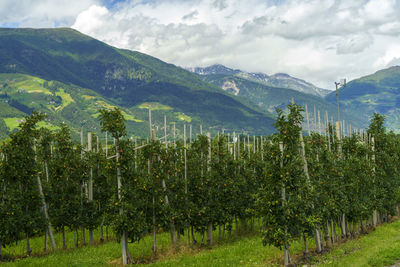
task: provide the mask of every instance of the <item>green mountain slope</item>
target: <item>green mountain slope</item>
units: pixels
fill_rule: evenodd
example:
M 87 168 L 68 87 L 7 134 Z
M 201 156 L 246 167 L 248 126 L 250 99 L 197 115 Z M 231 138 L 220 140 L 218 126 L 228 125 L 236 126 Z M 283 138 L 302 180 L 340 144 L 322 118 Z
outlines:
M 203 81 L 195 74 L 142 53 L 114 48 L 99 41 L 71 29 L 4 29 L 0 30 L 0 73 L 18 73 L 25 74 L 48 81 L 57 81 L 76 88 L 86 88 L 92 90 L 114 104 L 130 110 L 147 102 L 155 102 L 172 108 L 174 112 L 185 114 L 193 119 L 193 124 L 202 124 L 206 128 L 218 129 L 222 128 L 239 131 L 244 129 L 254 133 L 270 133 L 273 129 L 271 116 L 264 113 L 248 105 L 245 100 L 229 95 L 218 88 L 210 85 Z M 30 108 L 37 108 L 37 105 L 26 105 Z M 75 98 L 75 102 L 70 104 L 71 108 L 78 102 Z M 142 114 L 144 110 L 137 110 L 137 114 Z M 66 113 L 70 107 L 62 111 Z M 35 96 L 29 93 L 29 97 Z
M 112 108 L 118 106 L 118 104 L 92 90 L 69 84 L 70 85 L 55 81 L 49 81 L 36 77 L 24 74 L 6 74 L 4 73 L 0 75 L 0 136 L 3 140 L 10 133 L 16 129 L 25 116 L 35 110 L 43 112 L 48 115 L 48 119 L 41 125 L 53 129 L 57 129 L 62 122 L 66 123 L 73 131 L 75 138 L 78 138 L 82 126 L 86 132 L 89 130 L 100 134 L 100 126 L 97 118 L 99 108 Z M 152 108 L 152 114 L 154 127 L 160 131 L 159 136 L 163 135 L 164 114 L 168 120 L 168 132 L 172 130 L 173 126 L 172 122 L 176 123 L 177 135 L 183 135 L 183 124 L 191 124 L 193 127 L 193 133 L 198 134 L 202 118 L 195 116 L 191 116 L 186 113 L 181 112 L 174 108 L 157 102 L 144 102 L 130 107 L 120 107 L 127 121 L 127 127 L 129 136 L 147 137 L 148 133 L 148 109 Z
M 295 90 L 268 86 L 264 84 L 235 75 L 217 74 L 213 74 L 209 75 L 203 75 L 201 76 L 204 80 L 213 84 L 225 90 L 230 93 L 243 97 L 251 101 L 256 105 L 267 112 L 271 113 L 275 112 L 275 108 L 284 108 L 292 99 L 300 105 L 305 106 L 307 103 L 309 110 L 309 116 L 312 127 L 314 124 L 314 107 L 317 112 L 320 111 L 321 120 L 325 119 L 325 113 L 328 112 L 328 116 L 336 120 L 337 109 L 335 103 L 331 103 L 318 96 L 304 93 Z M 347 121 L 351 121 L 353 126 L 358 127 L 363 126 L 366 121 L 360 119 L 357 113 L 342 112 L 341 117 Z
M 373 74 L 351 81 L 344 87 L 339 90 L 339 97 L 340 105 L 343 111 L 358 113 L 366 121 L 375 112 L 387 115 L 385 122 L 388 128 L 400 133 L 400 66 L 397 66 L 386 69 L 380 70 Z M 327 95 L 326 100 L 332 103 L 336 103 L 336 97 L 335 93 Z

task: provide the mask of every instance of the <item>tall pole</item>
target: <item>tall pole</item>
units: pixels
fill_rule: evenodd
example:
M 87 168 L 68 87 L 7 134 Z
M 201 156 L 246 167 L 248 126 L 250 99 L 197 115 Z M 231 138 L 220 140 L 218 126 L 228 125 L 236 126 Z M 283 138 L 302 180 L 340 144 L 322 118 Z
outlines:
M 340 83 L 336 82 L 335 81 L 336 90 L 337 106 L 337 114 L 338 112 L 337 117 L 338 115 L 337 121 L 340 121 L 340 114 L 339 103 L 338 88 L 338 87 Z

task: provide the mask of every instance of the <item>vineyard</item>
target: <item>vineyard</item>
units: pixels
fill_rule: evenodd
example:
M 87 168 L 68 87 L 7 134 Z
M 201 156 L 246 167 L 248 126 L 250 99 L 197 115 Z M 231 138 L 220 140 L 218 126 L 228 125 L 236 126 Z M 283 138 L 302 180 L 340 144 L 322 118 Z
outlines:
M 163 131 L 155 132 L 149 115 L 149 138 L 145 140 L 134 140 L 126 138 L 125 119 L 119 109 L 101 110 L 99 118 L 104 136 L 100 137 L 89 132 L 87 138 L 81 132 L 81 144 L 73 143 L 70 129 L 64 125 L 54 131 L 36 126 L 46 116 L 35 112 L 21 123 L 19 129 L 1 146 L 0 179 L 0 259 L 13 260 L 13 255 L 3 255 L 2 249 L 17 242 L 26 242 L 26 256 L 31 254 L 30 238 L 44 236 L 43 250 L 67 249 L 67 234 L 72 233 L 75 246 L 106 242 L 110 230 L 121 245 L 122 264 L 137 263 L 128 248 L 128 243 L 138 242 L 151 234 L 153 240 L 152 249 L 154 256 L 158 253 L 158 238 L 161 233 L 168 233 L 174 246 L 196 244 L 213 245 L 213 231 L 218 230 L 219 234 L 229 236 L 240 227 L 244 229 L 262 229 L 262 244 L 280 248 L 283 252 L 283 263 L 288 266 L 292 262 L 290 248 L 294 241 L 301 240 L 305 257 L 309 254 L 307 240 L 315 239 L 317 254 L 330 248 L 333 244 L 359 235 L 387 221 L 399 211 L 400 195 L 400 171 L 398 163 L 400 159 L 400 137 L 385 130 L 383 116 L 374 113 L 367 131 L 344 131 L 339 121 L 334 125 L 326 120 L 317 132 L 304 128 L 303 108 L 293 103 L 285 111 L 277 110 L 276 133 L 269 136 L 252 136 L 220 133 L 212 137 L 201 132 L 194 137 L 191 129 L 184 128 L 183 140 L 178 140 L 175 129 L 167 126 L 165 119 Z M 63 248 L 57 247 L 54 238 L 56 232 L 63 235 Z

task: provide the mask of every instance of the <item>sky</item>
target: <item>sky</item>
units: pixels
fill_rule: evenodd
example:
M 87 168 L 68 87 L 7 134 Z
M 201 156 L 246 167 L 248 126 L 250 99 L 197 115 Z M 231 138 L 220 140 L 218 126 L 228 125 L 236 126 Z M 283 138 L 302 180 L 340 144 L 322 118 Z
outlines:
M 70 27 L 116 47 L 140 51 L 181 67 L 203 67 L 215 64 L 220 64 L 250 72 L 263 72 L 267 74 L 282 72 L 301 78 L 323 88 L 334 89 L 334 82 L 344 78 L 351 80 L 394 65 L 400 65 L 400 0 L 220 0 L 0 0 L 0 27 Z

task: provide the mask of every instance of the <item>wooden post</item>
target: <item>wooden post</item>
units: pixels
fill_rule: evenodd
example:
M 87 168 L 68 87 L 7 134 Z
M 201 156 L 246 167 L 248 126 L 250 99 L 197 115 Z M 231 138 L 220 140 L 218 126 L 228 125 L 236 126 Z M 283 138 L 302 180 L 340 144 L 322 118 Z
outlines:
M 48 214 L 47 205 L 43 191 L 40 175 L 38 173 L 37 177 L 38 189 L 45 218 L 45 219 L 47 223 L 47 230 L 49 234 L 50 239 L 53 251 L 54 251 L 57 249 L 53 233 L 51 222 Z M 35 157 L 35 161 L 37 161 L 36 148 L 36 144 L 34 147 Z
M 190 123 L 189 128 L 189 144 L 193 143 L 192 142 L 192 126 Z
M 208 222 L 207 231 L 207 243 L 210 248 L 213 244 L 213 222 L 211 221 Z M 209 146 L 208 149 L 208 160 L 207 167 L 208 175 L 211 175 L 211 136 L 209 132 L 207 134 Z
M 321 133 L 321 125 L 320 114 L 320 110 L 318 110 L 318 131 L 320 135 Z
M 93 170 L 92 166 L 90 166 L 89 175 L 88 194 L 88 198 L 89 202 L 92 202 L 93 200 Z M 88 132 L 88 140 L 87 151 L 90 152 L 92 151 L 92 133 L 90 132 Z M 89 229 L 89 231 L 90 245 L 94 245 L 93 233 L 93 229 Z
M 117 140 L 116 149 L 116 156 L 117 174 L 117 178 L 118 198 L 120 202 L 122 198 L 121 192 L 122 190 L 121 173 L 121 172 L 119 164 L 120 153 L 119 148 L 119 140 Z M 121 247 L 122 251 L 123 265 L 125 265 L 129 264 L 131 260 L 129 259 L 128 254 L 128 249 L 127 238 L 125 230 L 124 230 L 121 237 Z M 120 215 L 123 215 L 124 211 L 123 210 L 122 205 L 120 205 L 119 212 Z
M 236 148 L 235 150 L 236 146 L 235 140 L 236 136 L 234 131 L 233 136 L 233 152 L 234 160 L 236 160 Z
M 150 105 L 149 108 L 149 135 L 151 140 L 152 137 L 152 133 L 153 135 L 152 130 L 152 119 Z
M 106 130 L 105 135 L 105 155 L 107 159 L 108 156 L 108 133 Z
M 314 130 L 316 133 L 317 125 L 317 118 L 316 107 L 314 104 Z
M 173 129 L 173 136 L 174 142 L 173 140 L 174 144 L 174 147 L 176 147 L 176 124 L 174 121 L 173 126 L 174 124 Z
M 371 139 L 371 141 L 372 147 L 371 145 L 372 153 L 372 161 L 375 166 L 375 141 L 373 136 Z M 377 226 L 378 220 L 378 213 L 377 209 L 374 209 L 373 214 L 373 227 L 375 228 Z M 373 173 L 374 177 L 373 182 L 375 185 L 375 167 L 373 167 Z
M 310 127 L 309 119 L 308 108 L 307 104 L 305 104 L 305 109 L 307 124 L 308 135 L 311 136 Z
M 284 265 L 287 266 L 290 264 L 290 252 L 288 243 L 285 240 L 284 249 Z M 281 191 L 281 196 L 282 206 L 285 207 L 286 203 L 286 190 L 284 181 L 282 179 L 282 185 L 281 183 L 282 188 Z M 282 170 L 283 168 L 284 148 L 284 146 L 283 142 L 279 142 L 279 145 L 281 153 L 281 157 L 280 166 Z M 288 228 L 287 230 L 287 225 L 285 225 L 285 237 L 286 239 Z
M 185 201 L 187 204 L 188 200 L 188 188 L 187 171 L 187 143 L 186 128 L 186 124 L 184 124 L 184 172 L 185 190 Z M 189 227 L 187 230 L 187 244 L 189 247 L 190 243 L 190 240 Z
M 165 113 L 164 116 L 164 137 L 165 147 L 168 148 L 167 133 L 167 121 Z

